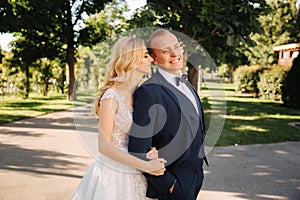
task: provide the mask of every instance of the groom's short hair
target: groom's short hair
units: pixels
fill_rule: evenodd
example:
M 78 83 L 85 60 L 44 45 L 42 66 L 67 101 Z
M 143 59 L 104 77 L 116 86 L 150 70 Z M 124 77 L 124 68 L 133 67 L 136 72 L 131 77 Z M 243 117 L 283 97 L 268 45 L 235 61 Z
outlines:
M 148 42 L 147 48 L 149 52 L 149 54 L 150 54 L 154 53 L 151 51 L 153 47 L 151 46 L 152 44 L 153 39 L 157 37 L 161 36 L 167 33 L 171 33 L 172 34 L 171 32 L 165 29 L 160 28 L 160 29 L 155 30 L 150 36 Z

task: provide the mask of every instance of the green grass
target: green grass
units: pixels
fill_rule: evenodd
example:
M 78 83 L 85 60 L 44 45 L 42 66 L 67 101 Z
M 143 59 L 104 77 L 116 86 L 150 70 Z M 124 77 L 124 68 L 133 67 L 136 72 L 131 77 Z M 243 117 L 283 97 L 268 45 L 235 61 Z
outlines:
M 210 83 L 206 83 L 204 88 L 199 92 L 201 97 L 205 112 L 206 126 L 208 130 L 207 141 L 208 145 L 226 146 L 236 144 L 241 145 L 270 143 L 290 141 L 300 141 L 300 129 L 287 125 L 291 122 L 300 122 L 300 110 L 282 107 L 281 102 L 269 101 L 255 98 L 250 95 L 239 95 L 235 93 L 233 84 Z M 43 97 L 36 94 L 31 94 L 29 99 L 16 98 L 15 96 L 5 97 L 0 97 L 0 124 L 31 117 L 33 117 L 56 111 L 68 109 L 72 107 L 73 103 L 65 100 L 65 95 L 51 94 L 47 97 Z M 93 100 L 92 92 L 78 93 L 78 101 L 74 102 L 77 105 L 82 105 Z
M 203 96 L 202 100 L 204 108 L 207 128 L 208 130 L 208 145 L 225 146 L 237 144 L 239 145 L 272 143 L 288 141 L 300 141 L 300 129 L 287 124 L 291 122 L 300 122 L 300 110 L 283 107 L 281 102 L 266 100 L 255 98 L 249 95 L 239 95 L 234 92 L 234 86 L 231 84 L 224 84 L 223 89 L 219 89 L 223 85 L 215 83 L 210 85 L 210 89 L 206 88 L 200 91 L 200 96 Z M 225 91 L 226 97 L 222 98 L 205 95 L 210 93 L 215 94 L 222 94 L 222 91 Z M 225 119 L 224 127 L 221 122 Z M 222 109 L 227 112 L 222 114 Z M 212 124 L 216 121 L 220 123 Z M 223 108 L 226 104 L 226 109 Z
M 0 124 L 2 124 L 18 120 L 42 115 L 56 111 L 64 110 L 72 108 L 73 104 L 76 105 L 83 105 L 92 100 L 92 96 L 87 93 L 78 92 L 77 97 L 77 101 L 72 102 L 66 100 L 66 94 L 49 94 L 48 96 L 44 97 L 38 94 L 34 93 L 30 93 L 30 98 L 26 99 L 21 98 L 14 95 L 4 96 L 0 96 Z

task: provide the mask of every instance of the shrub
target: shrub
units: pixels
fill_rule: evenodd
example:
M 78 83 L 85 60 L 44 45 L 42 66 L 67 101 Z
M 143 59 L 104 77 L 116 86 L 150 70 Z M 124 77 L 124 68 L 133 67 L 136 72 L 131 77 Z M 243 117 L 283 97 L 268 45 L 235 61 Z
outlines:
M 253 66 L 241 66 L 237 68 L 234 72 L 234 81 L 236 85 L 236 89 L 238 92 L 245 93 L 253 93 L 256 95 L 258 95 L 259 89 L 258 91 L 257 83 L 259 80 L 259 73 L 261 73 L 264 69 L 260 66 L 255 66 L 257 65 Z
M 258 82 L 259 96 L 263 98 L 264 99 L 277 100 L 277 101 L 282 99 L 282 86 L 286 77 L 287 73 L 290 68 L 285 66 L 274 65 L 267 68 L 265 68 L 264 72 L 259 75 L 259 79 L 260 81 Z
M 282 89 L 283 90 L 283 94 L 282 99 L 284 103 L 284 105 L 289 107 L 300 108 L 300 53 L 294 60 L 291 68 L 287 75 L 285 82 Z

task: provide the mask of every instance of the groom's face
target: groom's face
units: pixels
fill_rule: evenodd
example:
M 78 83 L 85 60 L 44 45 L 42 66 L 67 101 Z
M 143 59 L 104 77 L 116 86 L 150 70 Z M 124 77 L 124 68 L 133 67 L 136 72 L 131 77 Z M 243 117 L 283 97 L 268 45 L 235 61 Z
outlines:
M 169 32 L 167 32 L 154 38 L 153 39 L 150 46 L 153 58 L 154 58 L 154 63 L 156 64 L 162 69 L 166 71 L 175 75 L 178 75 L 178 71 L 183 68 L 183 50 L 179 42 L 176 37 L 176 36 Z

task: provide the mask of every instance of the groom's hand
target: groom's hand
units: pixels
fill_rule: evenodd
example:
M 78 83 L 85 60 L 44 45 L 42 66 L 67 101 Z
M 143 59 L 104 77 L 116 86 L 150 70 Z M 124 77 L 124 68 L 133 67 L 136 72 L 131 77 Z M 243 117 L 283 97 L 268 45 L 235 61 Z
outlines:
M 153 159 L 157 159 L 158 157 L 158 151 L 155 147 L 151 147 L 151 150 L 146 154 L 146 158 L 152 160 Z

